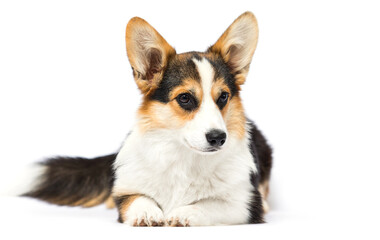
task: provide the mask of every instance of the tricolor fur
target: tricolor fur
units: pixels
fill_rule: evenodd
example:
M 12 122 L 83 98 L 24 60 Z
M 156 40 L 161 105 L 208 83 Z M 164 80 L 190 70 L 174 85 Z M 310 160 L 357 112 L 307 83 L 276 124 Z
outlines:
M 45 200 L 55 204 L 88 207 L 107 202 L 110 206 L 114 201 L 119 213 L 119 222 L 134 226 L 192 226 L 258 223 L 262 222 L 268 191 L 271 163 L 271 150 L 263 136 L 253 123 L 245 115 L 239 93 L 241 85 L 245 82 L 251 60 L 257 44 L 258 30 L 256 19 L 252 13 L 246 12 L 236 19 L 213 46 L 205 52 L 193 52 L 178 54 L 155 29 L 142 19 L 135 17 L 128 23 L 126 31 L 126 42 L 128 57 L 132 66 L 135 81 L 144 96 L 136 117 L 136 124 L 126 138 L 118 154 L 91 159 L 58 157 L 42 163 L 45 171 L 39 180 L 40 184 L 25 195 Z

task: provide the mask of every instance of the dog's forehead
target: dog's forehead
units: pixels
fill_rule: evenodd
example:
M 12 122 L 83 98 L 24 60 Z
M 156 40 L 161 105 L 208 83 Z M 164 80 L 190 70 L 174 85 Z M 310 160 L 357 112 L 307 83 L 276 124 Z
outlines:
M 176 82 L 176 81 L 180 83 L 182 81 L 187 78 L 190 78 L 200 82 L 200 76 L 197 67 L 194 62 L 194 59 L 200 60 L 203 58 L 200 54 L 202 53 L 190 52 L 192 53 L 185 53 L 177 55 L 171 59 L 170 60 L 167 67 L 163 77 L 163 81 Z
M 155 91 L 152 96 L 152 100 L 157 100 L 165 103 L 169 101 L 169 95 L 171 90 L 178 86 L 182 85 L 185 79 L 192 79 L 201 83 L 202 80 L 199 71 L 196 61 L 200 62 L 205 61 L 209 63 L 211 67 L 209 70 L 212 71 L 213 80 L 222 79 L 224 80 L 226 84 L 230 89 L 232 94 L 233 94 L 238 90 L 234 82 L 234 77 L 231 73 L 227 65 L 220 56 L 213 54 L 197 52 L 189 52 L 176 55 L 170 59 L 164 73 L 163 78 L 159 86 Z

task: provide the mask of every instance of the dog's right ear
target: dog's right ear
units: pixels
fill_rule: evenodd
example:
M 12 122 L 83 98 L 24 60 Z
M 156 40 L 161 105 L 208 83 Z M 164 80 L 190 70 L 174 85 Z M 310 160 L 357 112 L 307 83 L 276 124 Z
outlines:
M 157 88 L 162 79 L 164 70 L 170 57 L 176 54 L 175 49 L 169 45 L 166 41 L 151 25 L 141 18 L 135 17 L 128 22 L 126 29 L 126 45 L 128 57 L 133 70 L 133 74 L 137 85 L 143 94 L 147 95 Z

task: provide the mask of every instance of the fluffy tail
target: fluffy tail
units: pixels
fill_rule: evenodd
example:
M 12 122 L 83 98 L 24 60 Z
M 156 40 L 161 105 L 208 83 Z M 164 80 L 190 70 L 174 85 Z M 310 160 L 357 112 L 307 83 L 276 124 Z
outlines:
M 114 179 L 114 174 L 112 166 L 117 154 L 113 154 L 92 159 L 64 157 L 58 157 L 49 159 L 39 164 L 42 168 L 42 173 L 37 180 L 36 186 L 32 190 L 22 195 L 46 201 L 50 203 L 61 205 L 89 207 L 95 206 L 104 202 L 110 197 Z

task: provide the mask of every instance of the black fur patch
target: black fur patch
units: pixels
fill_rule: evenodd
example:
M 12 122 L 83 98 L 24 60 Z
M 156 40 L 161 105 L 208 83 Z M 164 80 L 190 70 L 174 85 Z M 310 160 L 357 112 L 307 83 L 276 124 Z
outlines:
M 124 221 L 122 217 L 122 208 L 121 210 L 122 205 L 125 201 L 129 201 L 129 198 L 133 195 L 123 195 L 125 196 L 114 197 L 114 201 L 117 207 L 119 215 L 118 214 L 118 219 L 117 219 L 119 223 L 123 223 Z
M 255 188 L 252 193 L 252 197 L 249 203 L 249 216 L 248 223 L 264 223 L 264 219 L 263 218 L 264 212 L 263 208 L 262 199 L 260 192 Z M 254 181 L 255 177 L 253 172 L 252 171 L 250 176 L 251 182 Z
M 174 87 L 181 85 L 183 80 L 187 78 L 191 78 L 195 80 L 200 81 L 200 77 L 195 64 L 192 59 L 195 58 L 200 60 L 200 56 L 195 51 L 190 53 L 184 53 L 189 56 L 184 58 L 178 57 L 178 55 L 170 59 L 167 67 L 164 73 L 163 78 L 159 86 L 152 95 L 150 99 L 166 103 L 169 101 L 169 94 Z
M 216 103 L 220 110 L 222 110 L 225 106 L 226 105 L 229 98 L 229 94 L 226 92 L 222 92 L 222 93 L 217 100 Z
M 229 68 L 227 65 L 220 56 L 216 56 L 215 58 L 211 59 L 212 58 L 207 58 L 207 59 L 210 63 L 214 69 L 215 74 L 214 77 L 214 81 L 219 78 L 225 79 L 224 80 L 231 92 L 231 97 L 232 97 L 238 92 L 238 88 L 236 84 L 235 83 L 235 76 L 231 73 Z
M 259 180 L 256 182 L 261 183 L 270 179 L 270 173 L 272 166 L 272 150 L 265 138 L 261 132 L 251 120 L 247 119 L 248 124 L 250 128 L 249 127 L 250 140 L 251 140 L 249 145 L 251 153 L 254 157 L 255 163 L 258 167 L 259 171 L 259 177 L 258 175 Z
M 262 203 L 262 197 L 258 189 L 259 184 L 269 180 L 270 176 L 270 172 L 272 165 L 272 150 L 271 148 L 262 134 L 256 126 L 251 120 L 247 119 L 249 127 L 250 140 L 249 147 L 254 160 L 254 162 L 258 169 L 258 174 L 251 172 L 250 177 L 250 181 L 254 188 L 252 192 L 252 198 L 250 202 L 249 209 L 250 212 L 249 223 L 264 223 L 263 217 L 264 213 Z
M 117 154 L 111 154 L 113 155 L 104 156 L 92 159 L 64 157 L 59 157 L 48 159 L 40 164 L 46 167 L 46 171 L 42 176 L 41 182 L 34 190 L 23 195 L 26 196 L 35 198 L 59 205 L 82 206 L 88 206 L 85 204 L 101 204 L 110 196 L 114 180 L 114 174 L 112 166 Z

